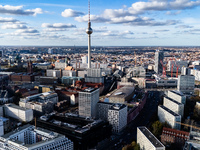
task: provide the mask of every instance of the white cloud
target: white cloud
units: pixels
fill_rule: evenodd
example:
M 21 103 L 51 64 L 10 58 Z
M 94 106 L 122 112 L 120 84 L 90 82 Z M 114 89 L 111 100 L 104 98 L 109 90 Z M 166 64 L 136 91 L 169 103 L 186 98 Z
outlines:
M 5 29 L 27 29 L 27 26 L 22 24 L 7 24 L 5 25 L 4 25 L 0 28 Z
M 0 14 L 4 14 L 15 15 L 34 15 L 34 16 L 38 14 L 42 14 L 43 12 L 41 8 L 30 9 L 24 10 L 23 11 L 23 6 L 18 6 L 4 5 L 5 6 L 1 5 L 0 6 Z
M 82 12 L 77 11 L 70 9 L 66 9 L 60 14 L 64 17 L 77 17 L 83 15 L 85 14 Z
M 15 23 L 19 21 L 13 18 L 6 18 L 0 17 L 0 23 Z
M 57 23 L 51 24 L 47 23 L 43 23 L 41 26 L 45 28 L 45 27 L 48 28 L 76 28 L 76 25 L 70 24 Z

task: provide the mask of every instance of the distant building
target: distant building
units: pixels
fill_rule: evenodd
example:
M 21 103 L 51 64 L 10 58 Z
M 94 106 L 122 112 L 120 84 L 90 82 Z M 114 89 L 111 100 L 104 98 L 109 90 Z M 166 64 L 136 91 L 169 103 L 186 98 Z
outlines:
M 3 122 L 4 131 L 8 131 L 8 130 L 10 127 L 10 120 L 7 118 L 0 116 L 0 120 L 4 121 Z M 0 122 L 0 124 L 1 124 L 1 123 Z M 1 127 L 0 126 L 0 128 L 1 128 Z
M 190 138 L 190 133 L 188 132 L 177 130 L 169 128 L 163 127 L 163 129 L 161 137 L 161 142 L 164 144 L 174 143 L 180 147 L 181 149 L 185 143 L 185 141 L 189 140 Z
M 107 122 L 108 118 L 108 110 L 112 107 L 113 103 L 103 102 L 98 102 L 98 117 L 99 119 L 106 120 Z
M 187 67 L 182 67 L 181 70 L 181 75 L 191 75 L 191 69 Z
M 80 59 L 82 59 L 82 63 L 88 64 L 88 56 L 84 56 Z
M 78 81 L 83 80 L 83 78 L 81 77 L 75 77 L 77 76 L 71 77 L 67 76 L 63 76 L 61 79 L 61 83 L 65 85 L 75 85 L 75 82 Z
M 172 70 L 172 72 L 176 72 L 177 70 L 177 66 L 178 68 L 178 72 L 181 72 L 182 68 L 183 67 L 187 67 L 188 65 L 188 61 L 180 61 L 182 60 L 178 61 L 174 61 L 170 60 L 169 62 L 168 60 L 167 70 L 171 72 Z M 173 69 L 172 67 L 173 65 Z
M 164 101 L 163 105 L 174 112 L 180 115 L 182 116 L 180 117 L 183 117 L 184 111 L 184 104 L 180 103 L 173 99 L 168 97 L 164 97 Z
M 196 78 L 192 75 L 179 75 L 178 77 L 178 81 L 177 90 L 182 92 L 185 93 L 190 94 L 194 93 L 195 79 Z
M 65 69 L 67 66 L 67 62 L 66 64 L 65 60 L 57 60 L 55 63 L 55 69 Z
M 149 131 L 146 127 L 140 126 L 142 127 L 137 127 L 137 142 L 139 145 L 141 150 L 165 150 L 165 146 Z
M 125 103 L 127 101 L 131 100 L 134 94 L 135 88 L 134 86 L 125 86 L 121 88 L 114 92 L 109 98 L 109 102 L 116 103 Z
M 167 78 L 169 79 L 162 79 L 156 80 L 157 87 L 177 87 L 177 79 L 171 78 Z
M 8 117 L 10 117 L 21 121 L 28 122 L 32 121 L 33 117 L 33 113 L 32 109 L 20 107 L 17 105 L 13 104 L 9 103 L 11 104 L 5 104 L 4 107 L 5 116 Z
M 181 115 L 179 115 L 166 107 L 161 105 L 162 106 L 158 106 L 158 117 L 159 119 L 162 123 L 167 122 L 172 128 L 176 129 L 180 129 L 181 125 L 178 123 L 176 122 L 181 122 Z
M 0 149 L 19 150 L 48 150 L 52 149 L 68 150 L 73 150 L 73 142 L 61 134 L 40 128 L 35 128 L 37 127 L 28 124 L 28 125 L 23 126 L 11 132 L 6 134 L 0 138 Z
M 91 88 L 86 88 L 86 89 L 80 92 L 79 93 L 79 115 L 89 117 L 96 118 L 97 116 L 97 104 L 99 100 L 99 89 Z
M 155 53 L 155 68 L 154 69 L 156 70 L 154 70 L 157 74 L 161 74 L 163 70 L 162 64 L 163 62 L 164 56 L 164 52 L 162 51 L 157 50 Z
M 144 67 L 140 66 L 138 67 L 130 68 L 129 70 L 129 74 L 128 72 L 127 76 L 132 77 L 144 77 L 145 79 L 146 75 L 146 69 Z
M 35 76 L 35 81 L 42 85 L 54 85 L 58 83 L 58 77 L 51 77 L 39 76 Z
M 58 78 L 62 77 L 62 70 L 55 70 L 49 69 L 47 70 L 46 71 L 46 76 L 49 77 L 58 77 Z
M 186 97 L 182 92 L 178 91 L 168 91 L 168 95 L 167 93 L 168 97 L 169 97 L 180 103 L 184 104 L 185 106 L 186 101 Z
M 112 131 L 115 132 L 120 132 L 126 127 L 127 123 L 127 106 L 123 104 L 114 104 L 109 108 L 108 113 L 108 120 L 109 122 L 112 126 Z

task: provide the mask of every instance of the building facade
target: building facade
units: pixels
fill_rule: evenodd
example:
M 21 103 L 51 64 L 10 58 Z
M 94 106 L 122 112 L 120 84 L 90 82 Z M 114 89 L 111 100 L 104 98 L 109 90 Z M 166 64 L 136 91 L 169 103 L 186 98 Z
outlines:
M 126 127 L 127 123 L 127 106 L 123 104 L 114 104 L 109 108 L 108 113 L 108 120 L 109 122 L 112 126 L 112 131 L 115 132 L 119 132 L 121 131 Z
M 179 75 L 178 78 L 177 90 L 183 92 L 183 93 L 192 94 L 194 93 L 195 80 L 195 76 L 191 75 Z
M 180 117 L 183 117 L 184 111 L 184 104 L 178 102 L 173 99 L 168 97 L 164 97 L 164 101 L 163 105 L 174 112 L 180 115 L 182 116 Z
M 186 101 L 186 97 L 182 92 L 178 91 L 168 91 L 168 94 L 167 94 L 169 98 L 171 98 L 180 103 L 184 104 L 185 106 Z
M 161 74 L 163 70 L 162 64 L 163 62 L 164 56 L 164 52 L 162 51 L 157 50 L 155 53 L 155 65 L 154 69 L 156 70 L 154 70 L 157 74 Z
M 143 150 L 165 150 L 165 146 L 149 131 L 146 127 L 142 126 L 141 127 L 137 127 L 137 142 L 140 146 L 140 149 Z
M 4 135 L 4 131 L 3 120 L 0 119 L 0 136 Z
M 84 116 L 95 118 L 97 117 L 97 104 L 99 100 L 99 89 L 92 88 L 88 88 L 80 92 L 79 93 L 79 115 Z
M 177 129 L 179 129 L 180 131 L 181 126 L 182 125 L 178 124 L 181 123 L 181 115 L 179 115 L 176 113 L 172 111 L 166 107 L 161 105 L 162 106 L 158 106 L 158 117 L 161 123 L 162 121 L 162 123 L 167 122 L 172 128 Z M 176 122 L 180 122 L 178 123 Z
M 21 121 L 28 122 L 30 122 L 33 118 L 33 110 L 31 109 L 19 107 L 18 105 L 13 104 L 9 103 L 11 104 L 5 104 L 4 107 L 5 116 L 17 119 Z

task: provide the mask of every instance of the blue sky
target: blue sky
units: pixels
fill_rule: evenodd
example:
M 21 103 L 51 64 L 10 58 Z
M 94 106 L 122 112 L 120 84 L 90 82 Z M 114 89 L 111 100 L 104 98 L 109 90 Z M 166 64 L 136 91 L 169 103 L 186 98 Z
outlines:
M 92 46 L 200 46 L 200 0 L 154 0 L 140 1 L 130 0 L 126 1 L 118 0 L 113 1 L 103 0 L 91 0 L 91 19 L 93 31 L 92 38 Z M 7 0 L 1 0 L 0 5 L 0 45 L 38 45 L 57 46 L 87 46 L 87 35 L 85 31 L 87 27 L 88 13 L 88 0 L 56 0 Z

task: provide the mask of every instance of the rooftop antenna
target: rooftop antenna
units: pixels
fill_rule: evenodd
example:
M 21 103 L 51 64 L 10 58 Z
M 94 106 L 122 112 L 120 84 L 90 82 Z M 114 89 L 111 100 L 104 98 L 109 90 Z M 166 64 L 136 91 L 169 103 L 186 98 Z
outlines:
M 88 35 L 88 68 L 91 68 L 91 36 L 89 35 L 91 35 L 93 31 L 91 27 L 90 16 L 90 0 L 88 0 L 88 29 L 87 27 L 86 32 Z

